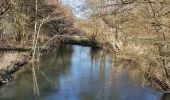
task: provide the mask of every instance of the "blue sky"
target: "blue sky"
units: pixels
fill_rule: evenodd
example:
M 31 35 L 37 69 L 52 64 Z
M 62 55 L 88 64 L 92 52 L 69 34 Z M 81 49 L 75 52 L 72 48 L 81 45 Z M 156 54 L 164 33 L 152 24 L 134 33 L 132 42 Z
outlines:
M 71 6 L 75 8 L 76 7 L 80 5 L 83 0 L 61 0 L 66 4 L 70 4 Z
M 82 4 L 83 0 L 62 0 L 64 4 L 68 4 L 73 8 L 73 12 L 77 17 L 81 17 L 79 13 L 77 13 L 78 7 L 79 6 Z

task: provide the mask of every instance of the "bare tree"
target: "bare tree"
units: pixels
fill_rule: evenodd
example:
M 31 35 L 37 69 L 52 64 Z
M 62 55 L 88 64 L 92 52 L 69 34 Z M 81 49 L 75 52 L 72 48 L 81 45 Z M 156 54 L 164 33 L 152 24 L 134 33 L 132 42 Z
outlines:
M 161 65 L 165 70 L 165 73 L 167 77 L 169 77 L 167 65 L 167 59 L 166 52 L 167 48 L 166 43 L 166 37 L 165 32 L 163 28 L 164 27 L 162 21 L 163 23 L 163 19 L 164 13 L 162 16 L 162 12 L 165 12 L 162 10 L 165 10 L 166 4 L 165 6 L 166 2 L 164 0 L 156 1 L 147 0 L 144 2 L 142 3 L 146 3 L 146 8 L 148 11 L 149 18 L 148 19 L 149 23 L 153 26 L 155 31 L 157 35 L 158 42 L 157 44 L 160 57 Z M 167 13 L 170 11 L 166 12 Z
M 83 9 L 85 9 L 85 12 L 87 12 L 87 10 L 92 18 L 100 19 L 101 27 L 103 27 L 104 26 L 106 29 L 106 25 L 105 27 L 104 24 L 106 24 L 110 31 L 113 35 L 112 34 L 112 39 L 106 38 L 106 39 L 110 41 L 109 43 L 112 49 L 113 48 L 115 51 L 119 51 L 123 49 L 122 44 L 122 39 L 121 41 L 122 34 L 124 27 L 123 29 L 123 24 L 130 20 L 129 19 L 125 17 L 128 16 L 126 12 L 131 11 L 136 5 L 135 1 L 133 0 L 92 0 L 87 0 L 85 5 Z M 103 33 L 105 33 L 104 30 Z

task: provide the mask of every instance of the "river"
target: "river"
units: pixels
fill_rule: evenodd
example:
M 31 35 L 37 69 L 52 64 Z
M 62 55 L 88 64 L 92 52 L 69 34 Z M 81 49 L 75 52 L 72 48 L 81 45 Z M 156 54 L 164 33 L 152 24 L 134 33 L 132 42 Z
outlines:
M 163 93 L 157 91 L 147 86 L 141 86 L 140 79 L 136 81 L 132 78 L 137 74 L 128 74 L 131 72 L 126 69 L 127 64 L 121 64 L 124 62 L 118 62 L 124 67 L 118 71 L 115 70 L 114 65 L 109 54 L 106 54 L 103 56 L 102 50 L 93 49 L 89 47 L 85 47 L 73 45 L 74 46 L 66 45 L 60 45 L 55 49 L 48 51 L 42 56 L 39 64 L 27 64 L 26 70 L 20 73 L 17 79 L 11 84 L 0 89 L 0 100 L 169 100 L 169 95 L 163 95 Z M 36 96 L 34 92 L 39 91 L 39 96 Z

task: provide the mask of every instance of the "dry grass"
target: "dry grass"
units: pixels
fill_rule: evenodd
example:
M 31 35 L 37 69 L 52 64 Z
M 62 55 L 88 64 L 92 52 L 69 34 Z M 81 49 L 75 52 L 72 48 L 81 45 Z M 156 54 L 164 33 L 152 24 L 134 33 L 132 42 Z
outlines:
M 3 53 L 0 58 L 0 70 L 3 69 L 7 68 L 9 66 L 14 62 L 21 60 L 23 56 L 23 53 L 16 52 L 13 52 L 9 53 Z

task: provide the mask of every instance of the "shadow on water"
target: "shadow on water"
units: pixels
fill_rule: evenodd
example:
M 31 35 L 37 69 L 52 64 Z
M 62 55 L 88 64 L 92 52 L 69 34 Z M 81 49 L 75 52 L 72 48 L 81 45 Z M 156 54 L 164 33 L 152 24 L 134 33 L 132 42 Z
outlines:
M 170 100 L 170 94 L 168 93 L 164 94 L 163 94 L 160 100 Z
M 59 45 L 57 48 L 46 52 L 42 57 L 39 64 L 27 64 L 27 70 L 21 73 L 20 78 L 14 83 L 1 89 L 0 90 L 0 99 L 5 100 L 3 99 L 16 100 L 169 100 L 170 96 L 167 94 L 162 95 L 162 93 L 156 91 L 150 88 L 145 86 L 141 87 L 140 83 L 142 78 L 136 67 L 130 68 L 133 64 L 132 62 L 124 59 L 117 59 L 116 56 L 113 56 L 99 49 L 87 47 L 75 46 L 63 45 Z M 111 59 L 115 59 L 112 63 Z M 36 94 L 40 96 L 36 96 Z

